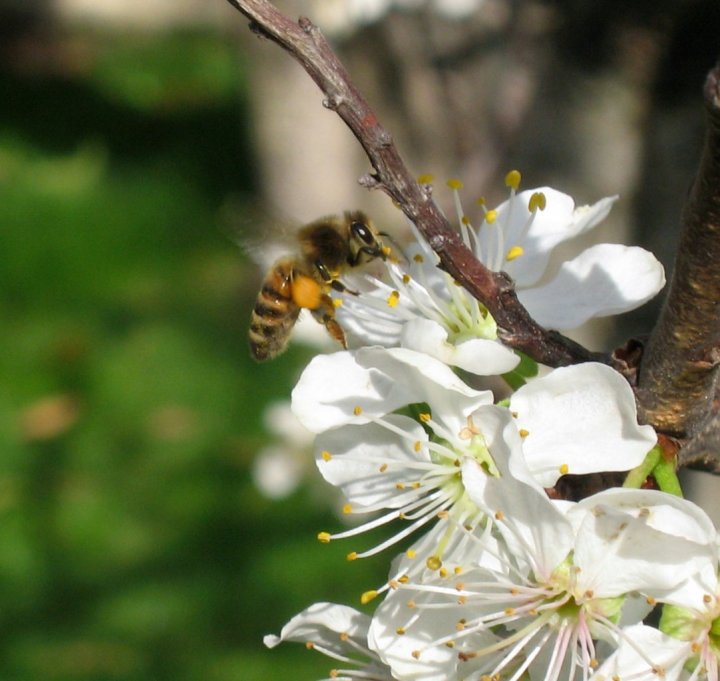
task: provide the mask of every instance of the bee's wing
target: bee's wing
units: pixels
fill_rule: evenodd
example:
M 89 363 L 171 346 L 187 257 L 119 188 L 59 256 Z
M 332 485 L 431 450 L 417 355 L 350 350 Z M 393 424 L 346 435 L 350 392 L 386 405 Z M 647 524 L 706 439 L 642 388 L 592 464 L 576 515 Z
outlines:
M 297 250 L 297 231 L 299 227 L 288 220 L 273 219 L 256 206 L 238 202 L 230 202 L 221 210 L 220 223 L 221 229 L 226 236 L 240 247 L 242 251 L 264 270 L 268 269 L 281 257 Z

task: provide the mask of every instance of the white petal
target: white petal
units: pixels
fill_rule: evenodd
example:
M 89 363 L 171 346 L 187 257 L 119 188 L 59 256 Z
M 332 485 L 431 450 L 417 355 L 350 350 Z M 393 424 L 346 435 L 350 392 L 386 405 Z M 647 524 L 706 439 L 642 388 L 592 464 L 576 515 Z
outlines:
M 520 288 L 530 286 L 539 280 L 546 268 L 553 249 L 561 243 L 591 229 L 606 217 L 617 197 L 610 197 L 602 199 L 591 206 L 583 206 L 575 209 L 573 198 L 548 186 L 521 192 L 516 198 L 521 204 L 512 206 L 512 226 L 506 238 L 507 249 L 515 245 L 521 245 L 524 251 L 523 255 L 506 264 L 504 268 Z M 537 212 L 528 232 L 523 239 L 519 233 L 529 213 L 527 207 L 531 195 L 536 192 L 543 192 L 546 198 L 546 209 Z M 500 214 L 507 207 L 498 209 L 498 224 L 502 218 Z
M 292 393 L 292 409 L 303 425 L 311 431 L 316 433 L 355 420 L 354 411 L 357 406 L 369 413 L 385 413 L 393 410 L 400 404 L 407 404 L 410 396 L 402 384 L 398 384 L 379 371 L 366 368 L 358 364 L 353 353 L 339 352 L 331 355 L 317 355 L 304 370 Z
M 715 542 L 717 534 L 712 520 L 702 508 L 689 500 L 656 490 L 621 488 L 611 488 L 589 497 L 592 501 L 579 502 L 581 506 L 587 503 L 607 505 L 637 517 L 641 515 L 647 525 L 668 534 L 684 538 L 699 544 L 706 544 L 716 550 Z
M 709 561 L 704 567 L 685 581 L 669 590 L 655 594 L 660 601 L 688 609 L 694 609 L 698 614 L 713 608 L 716 595 L 720 589 L 718 582 L 717 561 Z M 710 600 L 706 600 L 708 596 L 712 596 Z
M 452 433 L 459 433 L 466 425 L 467 416 L 480 406 L 494 403 L 492 391 L 479 391 L 469 387 L 445 364 L 426 354 L 403 348 L 393 348 L 386 350 L 379 348 L 364 348 L 356 352 L 357 363 L 367 367 L 377 367 L 391 382 L 398 399 L 387 401 L 395 406 L 383 413 L 395 410 L 401 406 L 417 403 L 427 403 L 430 407 L 433 417 L 440 422 Z M 399 402 L 400 385 L 408 398 Z
M 457 681 L 468 678 L 476 678 L 471 674 L 487 662 L 470 654 L 463 658 L 463 652 L 471 653 L 498 642 L 498 638 L 489 631 L 477 632 L 458 638 L 455 647 L 432 644 L 436 640 L 456 633 L 458 622 L 468 616 L 468 606 L 449 604 L 447 597 L 429 593 L 406 591 L 401 588 L 391 592 L 373 616 L 368 637 L 369 645 L 393 671 L 394 678 L 415 681 Z M 408 607 L 409 600 L 414 601 L 417 607 Z M 401 629 L 405 632 L 400 636 L 397 629 Z
M 554 279 L 545 285 L 518 291 L 518 298 L 535 320 L 545 327 L 557 329 L 573 329 L 593 318 L 623 313 L 642 305 L 657 294 L 665 284 L 664 268 L 651 253 L 640 248 L 611 244 L 599 244 L 586 250 L 574 259 L 563 263 Z
M 564 516 L 563 512 L 549 500 L 543 489 L 535 483 L 524 465 L 519 437 L 512 418 L 507 409 L 492 406 L 479 409 L 473 416 L 474 424 L 479 427 L 488 443 L 500 475 L 496 477 L 491 476 L 472 459 L 466 458 L 462 468 L 463 483 L 470 499 L 490 516 L 498 518 L 498 527 L 514 555 L 526 562 L 539 579 L 547 579 L 554 568 L 566 558 L 573 545 L 573 532 L 571 524 Z
M 382 416 L 406 405 L 422 402 L 428 403 L 432 410 L 447 415 L 454 432 L 459 432 L 467 416 L 480 405 L 491 403 L 493 399 L 491 391 L 478 391 L 469 387 L 443 363 L 425 354 L 402 348 L 385 349 L 376 347 L 315 357 L 304 371 L 292 394 L 292 410 L 305 427 L 316 433 L 348 423 L 362 424 L 369 421 L 368 416 Z
M 338 634 L 345 634 L 352 640 L 359 642 L 361 646 L 367 647 L 367 634 L 371 619 L 366 615 L 349 607 L 325 602 L 320 602 L 314 604 L 294 617 L 283 627 L 280 636 L 269 635 L 264 638 L 265 646 L 274 647 L 283 641 L 295 641 L 304 643 L 309 640 L 317 643 L 322 642 L 323 646 L 337 654 L 346 654 L 354 650 L 350 642 L 346 642 Z
M 597 670 L 589 680 L 594 681 L 605 681 L 616 678 L 637 681 L 656 681 L 660 678 L 666 681 L 674 681 L 681 676 L 683 665 L 690 653 L 689 645 L 684 642 L 674 639 L 649 626 L 639 624 L 624 629 L 619 647 Z M 684 648 L 688 653 L 683 654 Z M 658 670 L 662 670 L 661 675 Z
M 681 535 L 670 534 L 654 527 L 647 521 L 654 513 L 643 503 L 643 495 L 628 495 L 636 500 L 637 506 L 629 512 L 629 503 L 618 508 L 603 502 L 611 498 L 600 493 L 584 500 L 570 513 L 585 513 L 585 518 L 577 537 L 574 558 L 576 564 L 582 568 L 578 576 L 578 589 L 592 591 L 597 598 L 622 595 L 635 590 L 651 595 L 678 586 L 714 559 L 714 541 L 695 542 Z M 667 507 L 661 511 L 662 517 L 675 527 L 694 526 L 696 513 L 686 513 L 684 505 L 677 505 L 669 498 Z M 666 498 L 671 496 L 664 493 L 656 493 Z M 632 493 L 637 490 L 625 490 Z
M 340 487 L 351 505 L 357 510 L 380 504 L 385 508 L 398 508 L 411 499 L 425 493 L 409 488 L 404 493 L 398 487 L 398 483 L 407 483 L 409 479 L 418 479 L 424 474 L 422 470 L 413 470 L 413 465 L 430 461 L 427 447 L 414 448 L 414 442 L 423 444 L 429 438 L 419 423 L 408 417 L 390 414 L 385 420 L 409 434 L 404 438 L 379 425 L 373 424 L 344 426 L 319 435 L 316 441 L 316 461 L 321 474 L 329 483 Z
M 448 332 L 443 326 L 431 320 L 418 318 L 405 324 L 402 335 L 401 345 L 406 348 L 425 353 L 449 365 L 458 367 L 472 373 L 485 376 L 502 374 L 512 370 L 519 362 L 519 357 L 513 352 L 498 341 L 483 339 L 470 339 L 455 345 L 448 342 Z
M 555 369 L 545 376 L 529 382 L 513 395 L 509 406 L 515 414 L 517 426 L 528 433 L 523 442 L 523 449 L 528 467 L 538 482 L 545 487 L 552 487 L 563 473 L 582 474 L 594 472 L 628 470 L 640 464 L 657 439 L 652 426 L 638 426 L 634 397 L 628 384 L 617 372 L 600 363 L 586 363 L 579 365 Z

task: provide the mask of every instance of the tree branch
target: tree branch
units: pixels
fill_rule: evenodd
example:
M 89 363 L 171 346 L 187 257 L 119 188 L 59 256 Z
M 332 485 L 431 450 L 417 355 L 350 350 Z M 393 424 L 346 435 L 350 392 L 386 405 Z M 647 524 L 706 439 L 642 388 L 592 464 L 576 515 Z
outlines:
M 690 439 L 703 428 L 713 407 L 720 357 L 720 64 L 708 75 L 704 91 L 707 116 L 707 130 L 700 166 L 681 217 L 681 237 L 670 288 L 661 313 L 645 349 L 638 378 L 638 396 L 640 411 L 645 420 L 663 432 Z
M 348 126 L 364 149 L 375 172 L 362 178 L 361 183 L 369 189 L 383 189 L 422 233 L 441 260 L 441 266 L 473 295 L 486 306 L 498 325 L 498 336 L 508 345 L 524 352 L 538 362 L 554 367 L 594 360 L 610 362 L 605 354 L 594 353 L 556 332 L 546 330 L 535 323 L 518 300 L 511 280 L 503 272 L 493 272 L 482 265 L 465 245 L 431 198 L 430 192 L 416 181 L 405 166 L 390 135 L 352 83 L 346 71 L 317 27 L 304 17 L 295 22 L 282 15 L 268 0 L 227 0 L 230 4 L 251 20 L 251 29 L 259 35 L 271 40 L 290 53 L 304 68 L 325 95 L 323 105 L 336 112 Z

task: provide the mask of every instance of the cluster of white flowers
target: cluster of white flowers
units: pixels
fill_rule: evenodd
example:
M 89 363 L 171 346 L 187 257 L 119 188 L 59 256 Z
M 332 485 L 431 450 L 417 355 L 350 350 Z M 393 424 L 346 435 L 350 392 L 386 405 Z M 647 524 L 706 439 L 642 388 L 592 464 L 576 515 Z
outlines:
M 419 234 L 397 261 L 387 263 L 386 278 L 368 277 L 366 293 L 344 296 L 338 315 L 357 349 L 316 357 L 304 371 L 292 395 L 292 409 L 303 426 L 315 434 L 315 459 L 321 475 L 344 494 L 346 514 L 368 514 L 369 520 L 339 533 L 319 532 L 322 542 L 358 536 L 383 524 L 396 530 L 382 543 L 349 553 L 351 560 L 399 546 L 386 582 L 361 595 L 364 605 L 379 603 L 371 616 L 339 604 L 315 603 L 264 642 L 271 648 L 282 641 L 300 641 L 338 661 L 329 678 L 352 680 L 490 681 L 527 679 L 582 681 L 718 678 L 720 646 L 720 587 L 718 583 L 718 538 L 712 522 L 697 505 L 659 490 L 611 488 L 574 502 L 548 494 L 562 476 L 629 470 L 640 465 L 657 443 L 653 428 L 638 424 L 634 396 L 626 381 L 610 367 L 595 362 L 555 369 L 537 378 L 534 364 L 500 343 L 494 321 L 486 309 L 437 267 L 436 257 Z M 519 298 L 539 323 L 555 328 L 573 328 L 592 318 L 631 310 L 656 294 L 665 283 L 661 265 L 644 249 L 605 244 L 590 247 L 543 281 L 553 247 L 593 227 L 609 213 L 614 197 L 577 210 L 568 196 L 549 188 L 518 192 L 519 174 L 508 174 L 509 199 L 493 210 L 483 205 L 483 221 L 476 229 L 456 201 L 463 239 L 488 268 L 507 271 L 516 282 Z M 515 390 L 499 402 L 492 392 L 470 387 L 467 375 L 504 375 Z

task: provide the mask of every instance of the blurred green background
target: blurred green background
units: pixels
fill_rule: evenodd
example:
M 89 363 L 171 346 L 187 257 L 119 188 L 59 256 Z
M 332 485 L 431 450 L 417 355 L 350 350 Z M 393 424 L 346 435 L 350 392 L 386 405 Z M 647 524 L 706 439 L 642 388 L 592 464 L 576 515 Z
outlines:
M 289 617 L 316 600 L 357 601 L 358 594 L 381 580 L 380 565 L 344 564 L 348 546 L 321 546 L 315 540 L 316 531 L 337 527 L 337 519 L 304 490 L 279 503 L 262 498 L 249 475 L 253 455 L 268 438 L 261 421 L 264 404 L 287 395 L 308 353 L 295 349 L 269 366 L 251 362 L 246 347 L 247 323 L 259 276 L 221 229 L 228 196 L 238 214 L 258 200 L 243 61 L 235 42 L 209 30 L 124 33 L 56 28 L 50 41 L 42 31 L 31 46 L 39 60 L 26 59 L 22 41 L 4 55 L 0 75 L 0 322 L 0 677 L 4 680 L 256 680 L 324 677 L 332 663 L 291 644 L 271 653 L 262 646 L 262 634 L 276 633 Z

